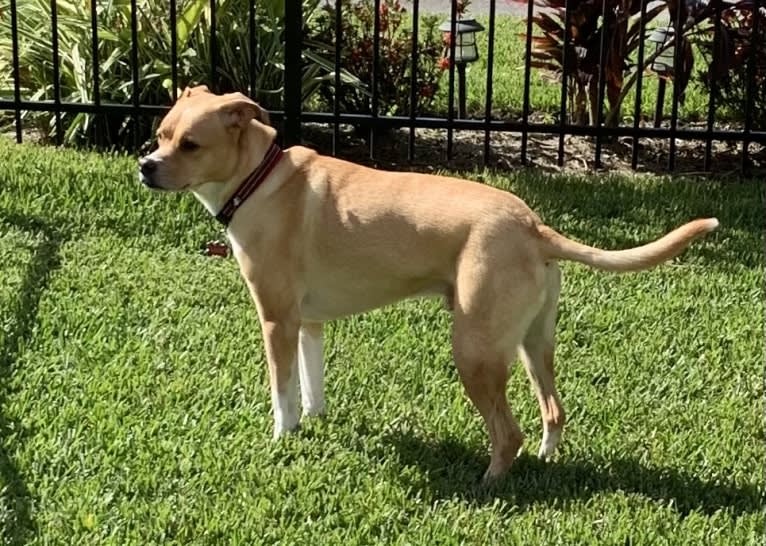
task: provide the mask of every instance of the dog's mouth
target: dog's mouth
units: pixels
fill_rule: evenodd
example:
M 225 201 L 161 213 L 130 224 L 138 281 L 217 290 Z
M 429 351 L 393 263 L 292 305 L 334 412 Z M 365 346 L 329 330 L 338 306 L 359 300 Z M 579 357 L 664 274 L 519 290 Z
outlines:
M 189 182 L 177 188 L 170 188 L 164 187 L 158 184 L 151 176 L 147 176 L 139 171 L 139 182 L 147 188 L 151 190 L 163 192 L 180 192 L 188 189 L 191 185 Z
M 162 188 L 158 186 L 152 178 L 145 175 L 139 171 L 139 181 L 146 187 L 150 189 L 161 190 Z

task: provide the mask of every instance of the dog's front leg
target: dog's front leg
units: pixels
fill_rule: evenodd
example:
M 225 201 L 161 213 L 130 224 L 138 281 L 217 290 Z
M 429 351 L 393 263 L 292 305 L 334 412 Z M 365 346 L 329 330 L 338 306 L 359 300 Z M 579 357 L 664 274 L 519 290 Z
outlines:
M 325 410 L 324 385 L 323 338 L 323 327 L 321 323 L 304 323 L 300 329 L 299 342 L 299 355 L 298 360 L 300 381 L 301 399 L 304 415 L 315 416 L 324 414 Z
M 281 321 L 266 321 L 262 323 L 263 334 L 269 367 L 272 404 L 274 419 L 274 437 L 277 438 L 284 434 L 297 428 L 299 423 L 298 404 L 298 381 L 297 364 L 298 326 L 297 322 L 286 320 Z

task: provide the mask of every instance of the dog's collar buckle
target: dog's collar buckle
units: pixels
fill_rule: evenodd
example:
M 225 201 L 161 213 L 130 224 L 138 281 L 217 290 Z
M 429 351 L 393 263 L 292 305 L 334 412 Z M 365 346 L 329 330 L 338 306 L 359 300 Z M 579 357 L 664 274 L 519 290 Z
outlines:
M 247 178 L 243 181 L 235 192 L 228 200 L 216 216 L 216 219 L 225 226 L 228 226 L 232 219 L 234 214 L 238 209 L 258 188 L 265 180 L 283 156 L 283 152 L 276 142 L 272 142 L 263 159 Z

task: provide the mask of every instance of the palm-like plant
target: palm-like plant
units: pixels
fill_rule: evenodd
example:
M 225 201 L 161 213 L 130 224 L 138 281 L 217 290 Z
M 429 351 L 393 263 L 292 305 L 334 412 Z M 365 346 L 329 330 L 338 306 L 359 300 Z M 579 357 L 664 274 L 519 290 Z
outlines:
M 747 110 L 747 100 L 751 100 L 749 115 L 752 129 L 766 129 L 766 41 L 762 38 L 766 30 L 766 5 L 762 1 L 760 11 L 756 14 L 754 0 L 739 0 L 724 2 L 720 0 L 712 0 L 696 14 L 696 18 L 704 20 L 703 32 L 694 38 L 708 65 L 708 70 L 702 74 L 702 83 L 716 93 L 716 103 L 743 113 Z M 717 26 L 718 39 L 715 38 Z M 753 61 L 752 72 L 750 66 Z
M 535 0 L 538 9 L 533 21 L 542 34 L 532 37 L 531 65 L 562 77 L 565 48 L 566 55 L 571 122 L 578 124 L 596 123 L 598 110 L 598 84 L 602 64 L 605 95 L 609 102 L 610 111 L 606 118 L 608 125 L 616 125 L 621 104 L 625 97 L 627 89 L 636 79 L 626 77 L 626 73 L 633 67 L 633 75 L 651 62 L 653 56 L 646 53 L 644 66 L 640 67 L 631 64 L 631 59 L 645 35 L 641 35 L 641 28 L 647 29 L 649 25 L 663 10 L 668 9 L 675 18 L 679 13 L 675 0 L 652 5 L 642 12 L 642 0 L 583 0 L 579 2 L 569 2 L 569 13 L 567 17 L 565 0 Z M 675 74 L 681 88 L 681 100 L 688 80 L 693 60 L 689 43 L 681 34 L 681 65 Z M 685 3 L 681 12 L 681 21 L 687 20 Z M 568 20 L 568 40 L 565 45 L 565 26 Z
M 137 0 L 136 14 L 131 14 L 131 0 L 112 0 L 98 3 L 98 48 L 100 100 L 107 103 L 131 104 L 134 91 L 132 57 L 131 18 L 135 15 L 138 35 L 137 50 L 138 93 L 141 104 L 168 104 L 172 98 L 171 37 L 172 31 L 167 1 Z M 256 49 L 251 51 L 248 19 L 250 0 L 217 0 L 216 78 L 220 90 L 248 90 L 252 82 L 255 95 L 267 108 L 280 108 L 284 76 L 284 0 L 264 0 L 256 3 Z M 90 2 L 59 2 L 57 8 L 59 93 L 63 102 L 88 103 L 93 101 L 93 53 L 91 45 Z M 49 0 L 26 0 L 17 2 L 21 97 L 30 100 L 52 100 L 54 95 L 54 63 Z M 178 0 L 176 28 L 178 60 L 178 86 L 209 81 L 212 56 L 210 0 Z M 57 136 L 52 114 L 44 112 L 24 112 L 25 125 L 35 124 L 42 138 L 49 139 L 55 136 L 68 143 L 88 143 L 93 136 L 91 129 L 97 118 L 91 114 L 62 113 L 62 134 Z M 12 40 L 8 1 L 0 0 L 0 97 L 12 97 L 14 89 L 11 66 Z M 333 68 L 333 63 L 309 48 L 305 48 L 302 87 L 304 99 L 310 95 Z M 131 127 L 130 119 L 120 115 L 106 116 L 105 141 L 109 145 L 129 144 L 131 131 L 137 130 L 141 139 L 150 136 L 150 125 L 144 122 L 139 128 Z M 302 6 L 307 22 L 316 13 L 320 0 L 307 0 Z

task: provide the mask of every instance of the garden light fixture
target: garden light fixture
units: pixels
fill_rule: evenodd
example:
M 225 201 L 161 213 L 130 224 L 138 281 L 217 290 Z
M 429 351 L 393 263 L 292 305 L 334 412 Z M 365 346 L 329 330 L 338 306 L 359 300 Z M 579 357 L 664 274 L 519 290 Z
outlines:
M 484 30 L 484 27 L 474 19 L 458 19 L 455 23 L 455 32 L 457 36 L 455 47 L 455 57 L 454 59 L 456 64 L 463 64 L 476 61 L 479 58 L 475 34 Z M 452 21 L 448 20 L 440 25 L 439 30 L 444 34 L 447 47 L 447 51 L 445 57 L 449 58 L 450 35 L 452 28 Z
M 654 127 L 659 127 L 662 121 L 666 87 L 668 78 L 672 78 L 674 71 L 674 66 L 675 44 L 667 47 L 667 42 L 674 39 L 675 31 L 672 26 L 655 28 L 646 40 L 654 45 L 654 52 L 657 56 L 652 63 L 650 67 L 660 78 L 658 87 L 656 107 L 655 112 Z
M 459 118 L 466 118 L 466 98 L 465 69 L 467 63 L 475 61 L 479 58 L 478 49 L 476 43 L 476 33 L 484 30 L 483 26 L 474 19 L 459 19 L 454 22 L 456 38 L 455 43 L 454 60 L 458 75 Z M 444 35 L 445 50 L 442 58 L 446 62 L 445 67 L 449 67 L 450 51 L 452 40 L 452 19 L 440 24 L 439 29 Z
M 662 76 L 668 76 L 673 74 L 674 68 L 674 63 L 675 45 L 666 47 L 667 43 L 674 38 L 674 28 L 671 26 L 667 27 L 658 27 L 651 33 L 647 40 L 654 45 L 654 53 L 660 52 L 651 65 L 651 69 L 658 74 Z

